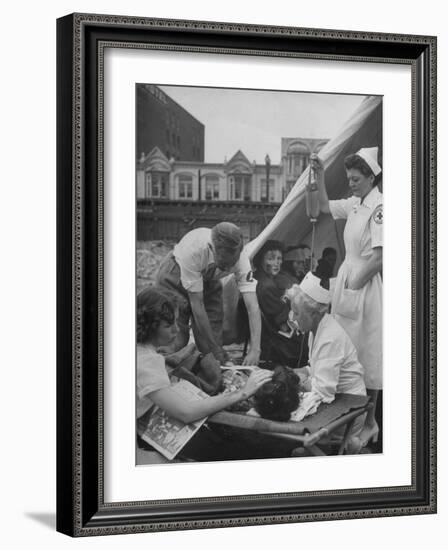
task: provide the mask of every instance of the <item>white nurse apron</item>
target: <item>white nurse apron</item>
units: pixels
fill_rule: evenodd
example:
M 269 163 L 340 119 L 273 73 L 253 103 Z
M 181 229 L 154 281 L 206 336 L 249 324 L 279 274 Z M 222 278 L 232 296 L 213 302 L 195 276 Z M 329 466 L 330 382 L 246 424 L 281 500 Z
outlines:
M 378 272 L 362 289 L 354 290 L 347 288 L 375 247 L 382 246 L 382 226 L 383 222 L 382 195 L 375 186 L 361 203 L 359 198 L 353 197 L 349 199 L 330 201 L 330 211 L 335 219 L 342 218 L 348 219 L 344 230 L 344 240 L 346 251 L 346 257 L 338 272 L 332 302 L 332 313 L 350 337 L 357 351 L 359 360 L 365 370 L 365 382 L 367 389 L 377 390 L 382 389 L 382 278 Z

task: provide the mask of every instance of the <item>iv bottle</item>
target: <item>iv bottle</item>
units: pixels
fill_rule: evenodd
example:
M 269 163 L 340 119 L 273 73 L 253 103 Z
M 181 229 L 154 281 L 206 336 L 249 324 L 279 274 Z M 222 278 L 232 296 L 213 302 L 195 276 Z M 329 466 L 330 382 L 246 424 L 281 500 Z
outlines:
M 315 221 L 318 217 L 320 212 L 319 199 L 319 192 L 315 172 L 310 166 L 309 173 L 309 178 L 308 183 L 306 187 L 306 211 L 307 215 L 310 219 Z

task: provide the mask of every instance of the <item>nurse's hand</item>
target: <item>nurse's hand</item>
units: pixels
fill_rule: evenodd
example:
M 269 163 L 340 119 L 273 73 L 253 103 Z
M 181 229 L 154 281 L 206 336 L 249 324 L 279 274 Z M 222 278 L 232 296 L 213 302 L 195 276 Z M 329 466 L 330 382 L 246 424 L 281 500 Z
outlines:
M 345 282 L 344 287 L 349 290 L 355 290 L 353 291 L 359 290 L 361 289 L 363 285 L 361 280 L 359 276 L 359 274 L 353 275 L 353 274 L 347 278 Z
M 295 368 L 293 369 L 295 373 L 299 377 L 301 385 L 302 384 L 303 384 L 309 379 L 310 375 L 310 371 L 309 367 L 305 366 L 306 367 Z
M 321 160 L 316 153 L 313 153 L 310 157 L 310 165 L 313 170 L 317 173 L 323 171 L 323 164 Z
M 360 285 L 360 282 L 358 278 L 355 278 L 348 283 L 347 282 L 346 288 L 350 290 L 355 290 L 353 291 L 360 290 L 362 287 L 362 285 Z

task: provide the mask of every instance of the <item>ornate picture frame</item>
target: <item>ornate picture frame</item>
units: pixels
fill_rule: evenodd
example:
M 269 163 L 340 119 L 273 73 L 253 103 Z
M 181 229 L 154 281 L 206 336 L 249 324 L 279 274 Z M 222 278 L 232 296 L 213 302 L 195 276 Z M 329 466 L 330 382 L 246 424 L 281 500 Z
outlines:
M 342 519 L 436 513 L 436 37 L 280 27 L 86 14 L 72 14 L 57 21 L 57 148 L 57 211 L 58 295 L 57 318 L 58 336 L 57 363 L 57 530 L 72 536 L 82 536 Z M 104 496 L 104 188 L 104 51 L 109 47 L 137 50 L 146 48 L 172 52 L 208 52 L 224 56 L 230 54 L 282 58 L 408 65 L 412 73 L 412 223 L 412 365 L 412 442 L 411 446 L 412 480 L 411 485 L 289 493 L 285 492 L 160 500 L 151 499 L 150 493 L 145 501 L 106 502 Z

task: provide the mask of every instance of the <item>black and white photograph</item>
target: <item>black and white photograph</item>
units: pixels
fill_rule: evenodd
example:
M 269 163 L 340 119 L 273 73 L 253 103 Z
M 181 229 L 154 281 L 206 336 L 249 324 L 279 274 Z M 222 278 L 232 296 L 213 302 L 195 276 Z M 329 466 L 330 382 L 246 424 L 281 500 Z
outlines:
M 316 6 L 288 0 L 248 2 L 242 0 L 147 2 L 141 0 L 38 3 L 6 3 L 3 29 L 2 156 L 2 347 L 2 540 L 4 549 L 70 550 L 81 544 L 92 550 L 181 548 L 185 550 L 274 549 L 282 545 L 351 550 L 388 548 L 394 540 L 408 550 L 437 549 L 446 536 L 448 517 L 448 439 L 445 435 L 448 340 L 443 337 L 448 303 L 448 260 L 443 252 L 447 240 L 448 168 L 443 159 L 448 146 L 448 39 L 444 3 L 434 0 L 408 6 L 383 0 L 365 6 L 356 0 L 321 0 Z
M 163 83 L 136 83 L 135 219 L 136 223 L 136 465 L 154 464 L 368 454 L 382 454 L 382 434 L 388 418 L 383 416 L 383 193 L 383 98 L 379 95 L 335 94 L 302 90 L 242 89 L 164 85 Z

